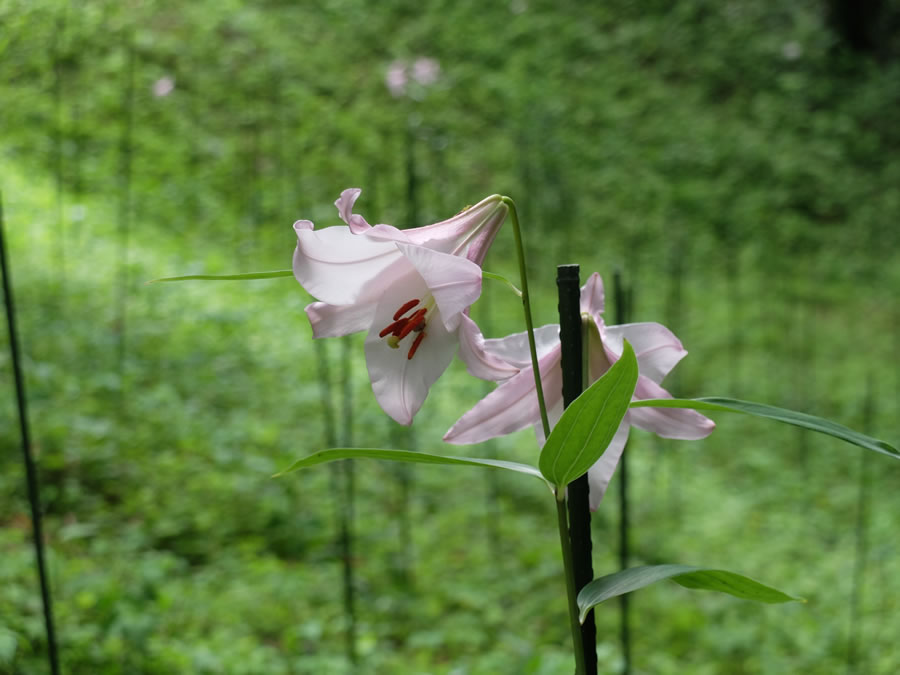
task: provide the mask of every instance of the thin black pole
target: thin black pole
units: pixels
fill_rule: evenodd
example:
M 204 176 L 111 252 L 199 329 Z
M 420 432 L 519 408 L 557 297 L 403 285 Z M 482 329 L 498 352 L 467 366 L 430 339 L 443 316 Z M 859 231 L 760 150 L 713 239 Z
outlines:
M 856 535 L 850 607 L 849 629 L 847 653 L 847 675 L 865 672 L 865 654 L 858 646 L 863 643 L 861 621 L 863 595 L 866 577 L 866 564 L 868 556 L 868 541 L 867 534 L 869 518 L 869 511 L 871 476 L 868 453 L 860 453 L 860 461 L 858 479 Z M 875 398 L 872 378 L 869 376 L 863 412 L 863 428 L 868 432 L 872 427 L 875 414 Z
M 344 576 L 344 597 L 345 613 L 348 619 L 346 638 L 346 646 L 348 657 L 352 664 L 356 665 L 358 661 L 356 646 L 356 618 L 354 554 L 355 542 L 354 520 L 355 516 L 355 464 L 351 458 L 340 462 L 343 473 L 344 482 L 341 542 Z M 343 413 L 341 443 L 342 447 L 351 447 L 353 443 L 352 432 L 353 421 L 352 396 L 352 337 L 346 336 L 342 338 L 341 369 L 342 397 L 342 408 Z
M 338 525 L 337 544 L 339 548 L 343 586 L 342 595 L 346 624 L 345 640 L 347 657 L 351 662 L 355 662 L 355 618 L 352 613 L 352 599 L 348 605 L 348 589 L 352 595 L 353 581 L 353 571 L 351 567 L 352 562 L 348 553 L 347 541 L 349 537 L 348 510 L 345 497 L 346 489 L 346 470 L 342 463 L 330 464 L 331 470 L 331 493 L 335 503 Z M 324 441 L 327 447 L 338 447 L 338 439 L 334 400 L 332 389 L 328 350 L 324 339 L 313 340 L 316 356 L 320 393 L 322 404 Z
M 127 37 L 127 59 L 126 82 L 124 100 L 124 117 L 120 140 L 120 186 L 118 224 L 119 256 L 118 284 L 116 300 L 116 322 L 118 330 L 117 365 L 120 375 L 124 375 L 126 351 L 127 308 L 129 292 L 129 271 L 128 267 L 131 208 L 132 146 L 135 91 L 134 86 L 135 54 L 133 35 L 129 33 Z
M 580 308 L 579 265 L 559 265 L 557 269 L 563 387 L 563 399 L 565 408 L 583 392 L 583 355 L 582 322 Z M 572 549 L 576 591 L 579 591 L 593 579 L 588 477 L 584 475 L 569 484 L 567 504 L 569 519 L 569 533 Z M 597 670 L 595 614 L 591 610 L 581 627 L 586 675 L 596 675 Z
M 66 225 L 63 213 L 63 190 L 64 186 L 62 145 L 63 141 L 62 102 L 62 62 L 60 45 L 65 29 L 65 12 L 57 20 L 52 47 L 52 55 L 54 79 L 53 84 L 54 119 L 53 128 L 53 160 L 55 183 L 56 224 L 59 234 L 61 244 L 57 247 L 58 261 L 61 283 L 61 290 L 66 289 L 66 252 L 67 246 Z
M 406 203 L 407 210 L 406 215 L 407 227 L 416 227 L 419 221 L 417 171 L 416 172 L 415 149 L 415 134 L 411 122 L 407 120 L 405 141 L 406 145 L 406 166 L 407 180 Z
M 16 329 L 14 302 L 4 235 L 2 196 L 0 194 L 0 266 L 2 266 L 2 279 L 18 410 L 20 430 L 33 528 L 34 542 L 43 607 L 45 628 L 47 638 L 51 675 L 58 675 L 59 667 L 52 608 L 52 602 L 45 562 L 44 547 L 38 477 L 32 453 L 27 411 L 27 403 Z
M 630 518 L 628 495 L 628 444 L 627 441 L 618 465 L 620 514 L 619 533 L 619 555 L 620 569 L 627 569 L 629 564 L 630 550 L 629 538 Z M 629 609 L 629 594 L 625 593 L 619 597 L 620 605 L 620 641 L 623 657 L 623 663 L 622 674 L 627 675 L 631 672 L 631 649 Z M 630 320 L 631 308 L 631 293 L 626 291 L 620 269 L 614 272 L 613 284 L 615 308 L 615 323 L 619 325 L 626 323 Z

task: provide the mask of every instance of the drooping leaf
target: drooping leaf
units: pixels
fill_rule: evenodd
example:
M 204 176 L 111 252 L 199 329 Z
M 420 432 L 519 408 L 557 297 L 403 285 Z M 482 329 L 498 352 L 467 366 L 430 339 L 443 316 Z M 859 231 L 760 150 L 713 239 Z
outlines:
M 455 465 L 466 465 L 506 469 L 536 477 L 546 482 L 538 469 L 530 465 L 502 460 L 448 456 L 402 450 L 365 448 L 333 448 L 316 452 L 295 462 L 287 468 L 274 476 L 278 477 L 303 468 L 345 459 L 365 458 L 424 464 Z
M 260 272 L 224 275 L 190 275 L 155 279 L 147 282 L 149 283 L 196 280 L 231 281 L 236 280 L 241 281 L 245 280 L 268 279 L 293 276 L 293 270 L 276 270 L 274 271 Z
M 547 439 L 540 456 L 539 467 L 545 478 L 560 489 L 586 472 L 606 450 L 627 411 L 638 377 L 638 366 L 632 346 L 626 340 L 621 358 L 599 379 L 569 405 Z
M 858 446 L 900 459 L 900 451 L 886 442 L 866 435 L 829 420 L 803 413 L 764 404 L 723 397 L 704 397 L 695 399 L 651 399 L 631 402 L 631 407 L 661 407 L 742 413 L 778 421 L 832 436 Z
M 577 599 L 582 623 L 592 608 L 608 599 L 629 593 L 659 581 L 669 579 L 687 588 L 701 590 L 711 590 L 729 594 L 739 598 L 772 604 L 798 601 L 805 602 L 802 598 L 790 595 L 745 576 L 724 570 L 675 564 L 634 567 L 595 579 L 586 585 L 579 593 Z

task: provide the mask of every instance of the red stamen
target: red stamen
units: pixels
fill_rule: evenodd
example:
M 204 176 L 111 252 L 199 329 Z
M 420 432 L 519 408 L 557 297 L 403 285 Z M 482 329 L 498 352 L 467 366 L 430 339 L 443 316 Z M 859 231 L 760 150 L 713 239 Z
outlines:
M 392 323 L 385 328 L 379 333 L 379 337 L 383 338 L 391 333 L 396 333 L 400 331 L 408 322 L 410 318 L 403 318 Z
M 422 319 L 413 329 L 413 331 L 418 332 L 419 332 L 423 331 L 426 326 L 426 322 Z
M 420 302 L 419 299 L 412 299 L 404 304 L 397 310 L 393 316 L 393 320 L 396 321 L 401 317 L 409 310 L 416 306 Z
M 421 308 L 405 320 L 408 322 L 399 333 L 395 333 L 399 339 L 402 339 L 416 328 L 420 323 L 424 322 L 424 317 L 427 311 L 426 308 Z
M 408 353 L 408 360 L 412 359 L 416 351 L 423 340 L 426 336 L 426 332 L 422 331 L 416 337 Z

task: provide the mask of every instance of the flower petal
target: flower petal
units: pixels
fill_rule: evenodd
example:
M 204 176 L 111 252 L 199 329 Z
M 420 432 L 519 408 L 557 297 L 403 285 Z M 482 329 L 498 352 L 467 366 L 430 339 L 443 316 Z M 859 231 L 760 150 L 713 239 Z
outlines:
M 389 267 L 404 258 L 394 242 L 378 241 L 364 235 L 353 235 L 348 227 L 333 227 L 313 231 L 310 221 L 298 221 L 294 226 L 298 241 L 293 258 L 293 270 L 295 278 L 314 297 L 329 304 L 344 305 L 355 303 L 374 284 L 381 288 L 388 279 L 382 275 Z
M 628 439 L 630 426 L 624 419 L 604 453 L 588 471 L 589 493 L 589 504 L 592 511 L 597 509 L 605 493 L 618 464 Z
M 354 234 L 365 234 L 375 240 L 408 242 L 409 238 L 400 230 L 393 226 L 384 224 L 370 225 L 361 215 L 353 213 L 352 208 L 361 193 L 360 188 L 348 188 L 342 192 L 335 204 L 342 220 L 348 224 L 350 231 Z
M 640 373 L 659 383 L 687 353 L 679 339 L 667 328 L 659 323 L 647 322 L 605 327 L 604 342 L 619 356 L 623 351 L 623 339 L 627 339 L 634 349 L 638 361 Z
M 403 231 L 412 243 L 466 258 L 480 265 L 489 247 L 505 219 L 509 209 L 500 195 L 491 195 L 447 220 L 423 227 Z
M 455 332 L 447 331 L 439 314 L 429 321 L 420 344 L 412 359 L 407 358 L 413 342 L 420 333 L 412 332 L 403 339 L 397 348 L 391 348 L 386 340 L 379 337 L 379 331 L 393 321 L 393 314 L 400 305 L 412 297 L 422 297 L 427 290 L 421 277 L 414 270 L 410 270 L 386 290 L 377 304 L 372 325 L 365 342 L 366 361 L 375 396 L 384 411 L 400 424 L 409 425 L 424 402 L 430 387 L 441 375 L 452 360 L 456 350 L 457 338 Z
M 693 410 L 686 409 L 656 408 L 644 407 L 646 408 L 633 408 L 628 411 L 625 419 L 633 425 L 645 430 L 653 432 L 664 438 L 695 440 L 707 437 L 715 429 L 715 423 L 711 420 Z M 634 400 L 664 398 L 671 398 L 671 394 L 649 378 L 641 375 L 638 380 L 634 396 Z
M 539 422 L 540 416 L 535 389 L 533 370 L 530 366 L 503 383 L 462 416 L 444 436 L 444 441 L 454 444 L 470 444 L 518 431 Z M 560 365 L 561 350 L 557 348 L 546 355 L 539 362 L 543 388 L 547 407 L 552 408 L 562 396 L 562 373 Z
M 435 300 L 448 331 L 454 331 L 459 325 L 461 313 L 480 296 L 482 279 L 480 267 L 466 259 L 432 250 L 421 246 L 399 243 L 394 244 L 412 264 L 421 276 Z
M 580 311 L 595 316 L 604 312 L 605 304 L 605 295 L 603 283 L 599 274 L 595 272 L 589 278 L 581 290 L 580 299 Z
M 311 303 L 305 309 L 313 331 L 313 338 L 334 337 L 347 335 L 369 329 L 372 324 L 375 311 L 375 305 L 373 301 L 359 302 L 348 305 L 332 305 L 322 302 Z
M 513 365 L 523 368 L 531 365 L 530 351 L 527 331 L 507 336 L 503 338 L 485 340 L 485 349 L 491 354 Z M 535 329 L 535 341 L 538 360 L 551 350 L 559 345 L 559 324 L 549 324 Z
M 340 198 L 334 202 L 340 217 L 346 223 L 354 234 L 362 234 L 368 231 L 371 227 L 367 221 L 361 216 L 353 213 L 352 209 L 355 202 L 361 194 L 361 189 L 357 188 L 349 188 L 342 191 Z
M 520 367 L 509 363 L 487 351 L 485 347 L 485 339 L 475 322 L 464 312 L 461 316 L 461 321 L 459 329 L 460 348 L 459 355 L 462 361 L 466 364 L 468 373 L 483 380 L 502 382 L 519 373 Z

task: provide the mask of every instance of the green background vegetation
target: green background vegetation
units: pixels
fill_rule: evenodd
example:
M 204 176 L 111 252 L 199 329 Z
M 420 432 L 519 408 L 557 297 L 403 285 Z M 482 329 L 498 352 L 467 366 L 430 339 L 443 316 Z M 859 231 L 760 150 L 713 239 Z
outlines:
M 887 42 L 874 54 L 844 49 L 820 2 L 575 3 L 540 0 L 429 2 L 217 2 L 0 0 L 0 175 L 17 297 L 63 664 L 66 673 L 347 673 L 337 525 L 342 475 L 323 467 L 273 481 L 271 474 L 328 443 L 319 373 L 327 365 L 340 443 L 441 451 L 442 433 L 488 389 L 455 364 L 434 389 L 411 431 L 394 426 L 375 405 L 365 374 L 361 337 L 313 345 L 303 308 L 310 299 L 293 280 L 144 286 L 161 275 L 286 269 L 294 246 L 293 220 L 339 224 L 332 202 L 345 187 L 363 187 L 358 210 L 372 221 L 406 226 L 433 223 L 496 191 L 516 198 L 523 218 L 539 324 L 555 320 L 555 264 L 576 262 L 608 281 L 619 268 L 634 290 L 634 319 L 666 322 L 692 352 L 666 384 L 676 395 L 727 395 L 792 407 L 834 419 L 897 443 L 900 396 L 900 227 L 900 69 Z M 632 597 L 635 673 L 832 673 L 846 670 L 855 569 L 864 569 L 857 620 L 857 673 L 897 673 L 900 578 L 896 529 L 898 464 L 828 438 L 720 414 L 716 433 L 702 443 L 664 441 L 635 430 L 630 449 L 634 564 L 672 562 L 730 568 L 807 598 L 807 605 L 761 606 L 662 584 Z M 536 481 L 466 468 L 414 468 L 357 461 L 355 511 L 359 673 L 563 673 L 572 670 L 552 500 Z M 43 673 L 45 652 L 5 331 L 0 357 L 0 673 Z M 519 302 L 500 285 L 490 284 L 473 313 L 490 336 L 521 330 Z M 440 62 L 439 81 L 395 99 L 383 84 L 391 61 L 421 57 Z M 617 486 L 594 518 L 595 570 L 616 570 Z M 620 665 L 617 608 L 611 604 L 597 612 L 600 661 L 611 672 Z M 533 434 L 524 432 L 462 453 L 536 462 Z M 514 278 L 512 236 L 505 229 L 487 258 L 486 269 Z M 174 91 L 155 97 L 152 86 L 173 77 Z

